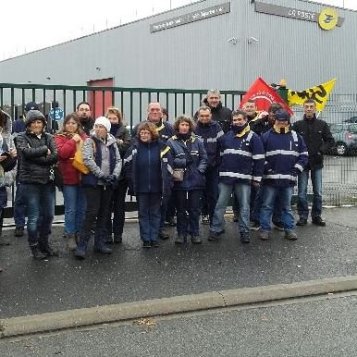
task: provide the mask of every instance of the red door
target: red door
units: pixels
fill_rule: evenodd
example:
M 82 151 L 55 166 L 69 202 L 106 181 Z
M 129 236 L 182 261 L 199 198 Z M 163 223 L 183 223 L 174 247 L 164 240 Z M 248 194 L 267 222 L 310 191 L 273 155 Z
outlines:
M 92 110 L 92 117 L 96 118 L 105 114 L 107 108 L 113 105 L 113 101 L 112 92 L 107 90 L 101 90 L 95 89 L 97 90 L 89 90 L 88 97 L 88 101 L 91 106 Z M 114 82 L 112 77 L 107 79 L 91 80 L 87 82 L 89 87 L 113 87 Z

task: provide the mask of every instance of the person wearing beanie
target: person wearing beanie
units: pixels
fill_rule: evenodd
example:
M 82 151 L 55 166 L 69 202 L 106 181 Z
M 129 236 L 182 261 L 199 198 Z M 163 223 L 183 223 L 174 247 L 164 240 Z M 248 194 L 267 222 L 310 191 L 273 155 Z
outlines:
M 291 207 L 291 200 L 293 192 L 293 188 L 296 184 L 298 174 L 303 171 L 308 161 L 308 155 L 306 146 L 303 138 L 290 128 L 290 114 L 281 108 L 274 113 L 275 118 L 275 122 L 272 129 L 262 135 L 262 140 L 265 152 L 265 159 L 263 181 L 263 200 L 260 212 L 260 223 L 261 227 L 259 233 L 260 239 L 265 240 L 269 239 L 271 230 L 271 220 L 277 195 L 280 199 L 280 207 L 282 211 L 281 217 L 285 234 L 285 238 L 289 240 L 296 240 L 297 236 L 295 229 L 294 218 Z
M 176 120 L 174 124 L 175 135 L 167 141 L 172 153 L 174 169 L 179 169 L 183 170 L 183 178 L 174 182 L 173 193 L 177 210 L 177 236 L 175 240 L 175 244 L 182 244 L 186 242 L 189 234 L 192 244 L 201 244 L 202 242 L 199 233 L 199 221 L 201 210 L 200 208 L 202 192 L 205 187 L 205 173 L 207 166 L 207 154 L 203 142 L 194 135 L 194 122 L 190 117 L 184 116 L 179 116 Z
M 114 243 L 120 244 L 122 241 L 122 237 L 125 219 L 125 200 L 128 187 L 128 183 L 123 174 L 121 174 L 119 178 L 118 185 L 114 187 L 107 223 L 107 242 L 112 244 L 113 240 L 112 234 L 114 234 Z M 128 130 L 124 124 L 122 115 L 119 109 L 115 107 L 109 107 L 105 116 L 110 120 L 111 126 L 110 133 L 115 137 L 121 159 L 123 160 L 126 152 L 130 145 L 131 138 Z
M 218 140 L 218 144 L 221 160 L 219 167 L 219 195 L 210 227 L 210 232 L 208 240 L 213 241 L 219 240 L 220 235 L 224 233 L 224 216 L 232 191 L 238 201 L 238 229 L 242 243 L 250 243 L 250 208 L 251 186 L 259 187 L 263 172 L 264 160 L 264 152 L 262 143 L 258 135 L 251 130 L 248 121 L 247 114 L 243 111 L 237 110 L 232 112 L 232 119 L 231 130 Z
M 44 116 L 39 110 L 30 110 L 26 116 L 26 131 L 18 135 L 16 139 L 16 146 L 19 160 L 18 179 L 19 183 L 22 187 L 22 191 L 28 214 L 27 228 L 29 245 L 34 258 L 39 260 L 57 254 L 49 244 L 49 236 L 54 215 L 55 199 L 54 173 L 52 167 L 57 161 L 57 149 L 52 135 L 45 132 L 46 121 Z
M 111 124 L 108 118 L 101 116 L 96 119 L 94 123 L 94 128 L 91 132 L 90 137 L 85 140 L 83 148 L 83 161 L 89 170 L 89 174 L 82 174 L 82 185 L 86 197 L 87 205 L 85 216 L 80 233 L 80 238 L 74 255 L 79 259 L 85 259 L 88 244 L 94 221 L 95 225 L 94 250 L 103 254 L 112 254 L 112 249 L 107 246 L 107 222 L 113 190 L 118 183 L 119 176 L 121 171 L 122 163 L 115 137 L 110 132 L 111 128 Z

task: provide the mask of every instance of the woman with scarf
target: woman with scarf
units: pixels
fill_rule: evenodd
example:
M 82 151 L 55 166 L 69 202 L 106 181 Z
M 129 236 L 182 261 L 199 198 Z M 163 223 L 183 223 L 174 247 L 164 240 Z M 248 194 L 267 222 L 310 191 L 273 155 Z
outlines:
M 82 174 L 82 184 L 84 188 L 87 204 L 86 211 L 80 234 L 80 239 L 75 252 L 75 256 L 79 259 L 85 259 L 88 243 L 91 236 L 91 230 L 95 222 L 94 250 L 99 253 L 104 254 L 112 254 L 112 249 L 107 246 L 107 230 L 106 228 L 113 188 L 117 185 L 122 165 L 121 159 L 115 138 L 110 132 L 111 124 L 109 120 L 105 117 L 98 117 L 95 121 L 90 137 L 85 140 L 83 150 L 83 161 L 89 170 L 89 174 Z
M 65 237 L 67 241 L 67 248 L 70 250 L 75 250 L 77 245 L 77 237 L 80 231 L 86 207 L 85 195 L 81 186 L 81 173 L 72 165 L 74 156 L 78 147 L 83 144 L 83 142 L 87 137 L 82 128 L 79 118 L 75 112 L 66 116 L 63 123 L 63 130 L 54 137 L 58 152 L 58 167 L 63 179 L 63 190 L 65 214 L 64 229 Z
M 166 142 L 170 147 L 172 152 L 174 169 L 180 169 L 184 171 L 182 180 L 174 182 L 173 192 L 177 210 L 177 236 L 174 244 L 181 244 L 185 243 L 189 234 L 192 244 L 198 244 L 202 243 L 199 233 L 200 203 L 202 192 L 205 186 L 205 173 L 207 166 L 207 155 L 203 143 L 193 134 L 194 124 L 191 118 L 186 116 L 179 116 L 174 123 L 174 127 L 175 135 Z

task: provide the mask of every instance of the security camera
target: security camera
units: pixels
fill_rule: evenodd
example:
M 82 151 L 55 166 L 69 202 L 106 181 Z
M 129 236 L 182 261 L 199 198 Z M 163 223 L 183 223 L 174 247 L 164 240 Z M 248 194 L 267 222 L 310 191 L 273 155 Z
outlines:
M 252 36 L 248 38 L 248 43 L 259 42 L 259 41 L 260 40 L 255 37 Z
M 232 43 L 230 44 L 236 45 L 238 41 L 238 38 L 234 37 L 230 37 L 232 38 L 227 39 L 227 42 Z

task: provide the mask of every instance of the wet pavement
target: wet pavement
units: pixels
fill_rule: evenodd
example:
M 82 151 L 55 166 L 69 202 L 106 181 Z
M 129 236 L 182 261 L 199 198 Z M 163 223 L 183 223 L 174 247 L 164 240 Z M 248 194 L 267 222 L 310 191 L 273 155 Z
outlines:
M 139 237 L 137 223 L 126 223 L 122 245 L 115 245 L 112 256 L 103 256 L 93 252 L 90 246 L 87 260 L 79 261 L 64 249 L 63 226 L 59 225 L 53 226 L 52 243 L 61 250 L 61 257 L 38 262 L 33 260 L 27 245 L 26 237 L 18 238 L 13 237 L 13 229 L 5 229 L 1 241 L 11 245 L 0 246 L 0 265 L 5 269 L 0 275 L 0 318 L 127 302 L 234 288 L 261 286 L 282 283 L 288 283 L 322 278 L 352 275 L 357 274 L 357 208 L 335 208 L 324 210 L 327 227 L 317 227 L 309 223 L 306 227 L 297 228 L 299 239 L 293 242 L 284 240 L 283 233 L 275 231 L 271 240 L 266 242 L 260 241 L 254 231 L 250 245 L 242 245 L 237 236 L 235 224 L 227 219 L 226 233 L 219 242 L 207 242 L 208 226 L 201 226 L 202 245 L 194 246 L 190 243 L 182 247 L 174 245 L 173 241 L 175 230 L 171 228 L 172 236 L 168 241 L 162 241 L 160 248 L 143 249 Z

